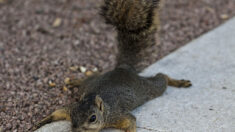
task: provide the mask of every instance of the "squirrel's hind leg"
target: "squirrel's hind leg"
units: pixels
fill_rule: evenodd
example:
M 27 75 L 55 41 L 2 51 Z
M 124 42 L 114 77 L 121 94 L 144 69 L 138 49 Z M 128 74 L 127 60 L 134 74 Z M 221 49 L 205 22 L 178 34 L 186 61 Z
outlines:
M 179 80 L 168 77 L 170 76 L 165 75 L 165 77 L 167 80 L 169 86 L 171 86 L 179 88 L 187 88 L 191 86 L 192 86 L 192 84 L 190 80 L 185 80 L 183 79 Z
M 71 120 L 70 115 L 70 111 L 69 107 L 65 107 L 60 109 L 59 109 L 55 111 L 50 115 L 45 118 L 36 124 L 32 129 L 34 131 L 47 124 L 51 123 L 55 121 L 64 120 L 70 121 Z
M 182 79 L 180 80 L 174 79 L 165 74 L 160 73 L 156 75 L 156 76 L 148 78 L 151 80 L 156 81 L 159 83 L 157 84 L 164 85 L 165 82 L 166 84 L 166 85 L 175 87 L 180 88 L 187 88 L 191 86 L 192 86 L 192 84 L 190 80 L 186 80 Z M 165 81 L 161 81 L 163 80 L 163 77 Z

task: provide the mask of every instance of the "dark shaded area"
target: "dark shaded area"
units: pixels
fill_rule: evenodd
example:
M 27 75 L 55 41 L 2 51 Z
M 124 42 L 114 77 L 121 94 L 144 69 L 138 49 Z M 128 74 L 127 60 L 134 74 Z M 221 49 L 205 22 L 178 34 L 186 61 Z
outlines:
M 0 119 L 0 131 L 9 132 L 16 130 L 22 132 L 30 128 L 32 124 L 41 119 L 57 108 L 69 103 L 71 100 L 71 90 L 67 90 L 63 89 L 65 77 L 80 77 L 84 75 L 80 71 L 72 72 L 68 67 L 75 66 L 83 66 L 89 69 L 96 67 L 100 70 L 113 68 L 114 64 L 116 50 L 115 43 L 115 34 L 112 27 L 105 25 L 102 18 L 97 14 L 101 0 L 9 0 L 0 0 Z M 158 46 L 159 54 L 152 56 L 152 61 L 159 59 L 183 45 L 202 34 L 214 28 L 229 18 L 235 15 L 235 0 L 230 0 L 166 0 L 161 14 L 162 26 L 160 33 L 161 38 Z M 48 82 L 50 81 L 55 82 L 56 87 L 49 87 Z M 60 19 L 55 23 L 56 18 Z

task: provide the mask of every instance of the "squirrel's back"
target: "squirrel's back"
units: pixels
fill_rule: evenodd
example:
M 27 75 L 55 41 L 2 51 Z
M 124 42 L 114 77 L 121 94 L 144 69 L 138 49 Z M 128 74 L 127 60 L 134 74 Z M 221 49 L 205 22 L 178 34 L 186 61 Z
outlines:
M 159 6 L 160 0 L 104 0 L 104 5 L 102 6 L 101 13 L 105 19 L 107 23 L 113 25 L 116 29 L 118 34 L 117 38 L 118 44 L 118 50 L 119 52 L 117 58 L 117 63 L 116 67 L 125 64 L 130 65 L 138 71 L 142 70 L 143 66 L 144 66 L 143 61 L 152 56 L 151 54 L 156 53 L 153 51 L 151 51 L 152 47 L 156 44 L 155 38 L 155 34 L 158 28 L 159 24 L 159 16 L 158 18 L 159 10 Z
M 98 95 L 102 98 L 104 102 L 108 104 L 110 108 L 110 111 L 124 111 L 129 112 L 147 101 L 159 96 L 164 92 L 160 89 L 166 89 L 166 82 L 162 76 L 158 76 L 158 78 L 153 81 L 148 78 L 142 77 L 139 76 L 136 72 L 125 67 L 119 67 L 98 77 L 92 81 L 89 81 L 84 84 L 84 88 L 82 89 L 91 89 L 86 93 L 88 97 L 90 95 L 88 94 L 93 94 Z

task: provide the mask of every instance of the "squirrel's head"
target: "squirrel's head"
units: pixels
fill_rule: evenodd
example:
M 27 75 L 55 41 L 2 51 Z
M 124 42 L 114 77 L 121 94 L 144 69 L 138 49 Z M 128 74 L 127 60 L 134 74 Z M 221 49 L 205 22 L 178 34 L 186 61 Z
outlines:
M 103 100 L 97 95 L 91 95 L 89 96 L 88 96 L 83 99 L 75 105 L 74 106 L 71 111 L 72 129 L 73 132 L 97 132 L 103 128 L 104 124 L 104 119 L 103 115 L 104 111 L 104 107 Z

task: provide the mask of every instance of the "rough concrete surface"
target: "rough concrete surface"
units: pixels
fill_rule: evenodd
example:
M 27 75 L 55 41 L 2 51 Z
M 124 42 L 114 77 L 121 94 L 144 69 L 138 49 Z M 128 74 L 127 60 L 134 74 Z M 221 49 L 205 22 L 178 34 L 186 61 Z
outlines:
M 184 47 L 169 55 L 145 70 L 142 74 L 144 76 L 152 76 L 159 72 L 165 73 L 172 77 L 180 79 L 183 78 L 192 80 L 193 86 L 189 89 L 184 89 L 168 88 L 164 95 L 151 101 L 140 107 L 133 112 L 137 118 L 138 132 L 172 132 L 170 131 L 179 132 L 206 132 L 231 132 L 235 131 L 235 54 L 235 17 L 223 25 L 195 40 Z M 59 123 L 49 124 L 38 131 L 45 132 L 56 131 L 53 127 L 58 126 L 62 132 L 65 127 L 69 128 L 69 122 L 59 122 Z M 60 124 L 60 123 L 64 123 L 64 125 Z

